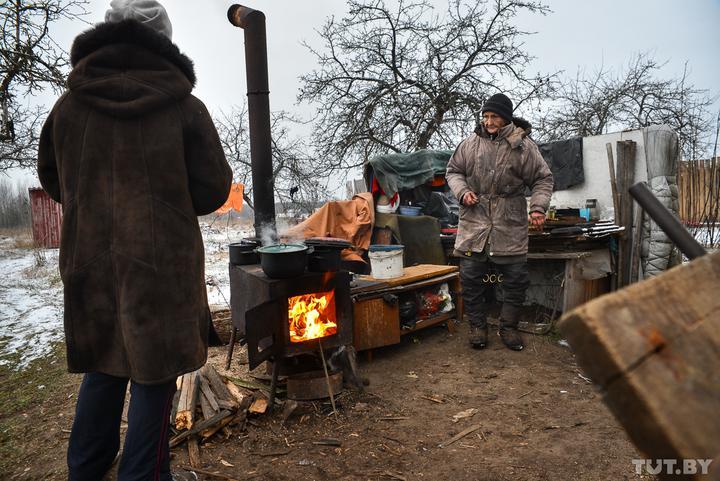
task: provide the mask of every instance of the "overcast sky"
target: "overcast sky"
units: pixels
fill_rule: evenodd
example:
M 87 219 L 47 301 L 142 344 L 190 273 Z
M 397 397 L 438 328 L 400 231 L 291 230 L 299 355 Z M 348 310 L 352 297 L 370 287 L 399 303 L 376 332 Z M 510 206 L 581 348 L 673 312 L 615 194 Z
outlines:
M 608 67 L 619 68 L 626 64 L 632 54 L 642 51 L 651 51 L 658 60 L 668 60 L 665 71 L 669 77 L 681 75 L 686 60 L 691 68 L 690 80 L 696 87 L 707 89 L 715 96 L 719 94 L 720 64 L 717 51 L 720 44 L 716 30 L 720 22 L 720 0 L 601 0 L 546 0 L 552 12 L 546 16 L 524 15 L 518 20 L 523 28 L 537 33 L 527 39 L 528 49 L 537 59 L 532 67 L 539 72 L 563 70 L 573 75 L 579 68 L 592 70 L 603 64 Z M 212 113 L 242 103 L 246 93 L 244 62 L 243 31 L 230 25 L 225 14 L 232 2 L 217 0 L 193 1 L 185 0 L 164 0 L 164 4 L 173 24 L 173 41 L 194 61 L 198 80 L 195 95 L 204 100 Z M 301 43 L 305 41 L 319 47 L 321 42 L 316 31 L 330 15 L 342 16 L 346 7 L 344 0 L 247 0 L 246 6 L 263 11 L 266 15 L 271 109 L 289 111 L 309 115 L 309 109 L 295 107 L 299 76 L 315 67 L 314 58 Z M 60 24 L 53 33 L 58 42 L 69 50 L 73 38 L 91 25 L 80 22 Z M 86 21 L 92 23 L 102 22 L 109 0 L 91 0 Z M 433 0 L 443 12 L 448 2 Z M 52 103 L 52 96 L 48 96 L 45 102 Z

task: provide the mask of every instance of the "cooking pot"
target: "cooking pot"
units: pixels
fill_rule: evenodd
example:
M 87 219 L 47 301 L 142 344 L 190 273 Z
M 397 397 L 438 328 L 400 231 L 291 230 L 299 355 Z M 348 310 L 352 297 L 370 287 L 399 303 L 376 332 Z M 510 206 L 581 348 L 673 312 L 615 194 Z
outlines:
M 351 247 L 351 243 L 341 238 L 323 237 L 307 238 L 305 243 L 313 248 L 313 252 L 310 254 L 308 262 L 308 270 L 312 272 L 335 272 L 339 270 L 341 265 L 341 253 L 343 249 Z
M 260 259 L 259 255 L 255 250 L 260 244 L 254 241 L 243 240 L 240 242 L 229 244 L 229 251 L 230 263 L 233 265 L 246 265 L 259 263 Z
M 313 250 L 304 244 L 276 244 L 257 248 L 256 250 L 260 255 L 260 262 L 263 272 L 270 278 L 285 279 L 299 276 L 304 273 L 307 262 L 307 254 Z

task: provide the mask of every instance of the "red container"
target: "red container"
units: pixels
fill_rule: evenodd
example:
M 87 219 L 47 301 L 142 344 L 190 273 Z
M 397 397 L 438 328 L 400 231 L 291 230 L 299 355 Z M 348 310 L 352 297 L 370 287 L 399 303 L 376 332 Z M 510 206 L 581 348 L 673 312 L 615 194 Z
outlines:
M 62 219 L 62 206 L 56 202 L 41 188 L 30 188 L 29 192 L 31 211 L 33 240 L 37 247 L 52 248 L 57 248 L 60 244 L 60 238 Z

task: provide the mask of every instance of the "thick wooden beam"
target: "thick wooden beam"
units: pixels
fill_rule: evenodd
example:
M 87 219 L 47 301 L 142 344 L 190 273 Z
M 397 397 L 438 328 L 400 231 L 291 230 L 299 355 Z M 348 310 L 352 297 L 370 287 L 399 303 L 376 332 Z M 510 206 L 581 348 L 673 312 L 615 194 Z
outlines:
M 604 390 L 606 403 L 639 449 L 652 459 L 720 459 L 720 332 L 720 253 L 699 257 L 691 263 L 676 267 L 656 277 L 630 286 L 615 293 L 593 300 L 566 314 L 558 323 L 573 348 L 582 367 Z M 716 479 L 690 476 L 676 479 Z M 720 466 L 710 466 L 717 470 Z

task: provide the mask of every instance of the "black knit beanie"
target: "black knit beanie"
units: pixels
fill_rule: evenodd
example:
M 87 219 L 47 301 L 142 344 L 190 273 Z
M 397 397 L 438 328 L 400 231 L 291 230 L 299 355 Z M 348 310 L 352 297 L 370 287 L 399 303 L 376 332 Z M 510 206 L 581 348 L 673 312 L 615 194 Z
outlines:
M 513 106 L 513 102 L 505 95 L 500 93 L 491 96 L 485 103 L 482 108 L 483 115 L 488 110 L 497 114 L 508 122 L 512 122 Z

